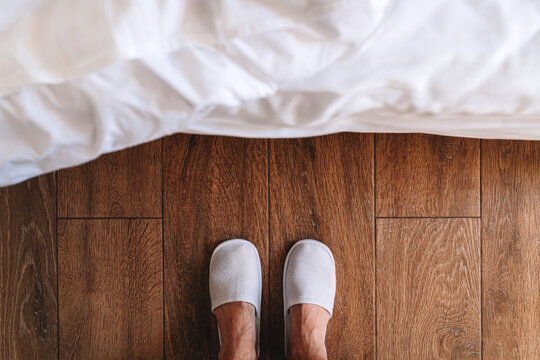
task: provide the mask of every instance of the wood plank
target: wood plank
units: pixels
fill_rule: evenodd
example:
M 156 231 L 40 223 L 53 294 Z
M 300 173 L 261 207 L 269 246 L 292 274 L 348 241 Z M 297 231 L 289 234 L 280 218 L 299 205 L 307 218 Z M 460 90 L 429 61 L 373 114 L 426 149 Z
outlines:
M 270 141 L 269 176 L 270 200 L 270 294 L 272 359 L 283 359 L 283 315 L 282 282 L 283 267 L 287 251 L 296 241 L 306 238 L 316 239 L 328 245 L 335 257 L 337 277 L 337 293 L 333 317 L 328 326 L 326 341 L 329 359 L 374 359 L 374 276 L 373 189 L 373 134 L 339 134 L 318 138 Z
M 377 353 L 379 359 L 481 359 L 480 316 L 480 219 L 435 219 L 377 219 Z
M 463 217 L 480 215 L 480 171 L 479 140 L 419 134 L 376 134 L 376 211 L 378 217 Z
M 60 359 L 159 359 L 163 357 L 162 250 L 161 220 L 102 220 L 92 219 L 78 220 L 58 220 L 59 303 L 60 337 L 59 336 Z
M 56 195 L 54 174 L 48 174 L 10 187 L 0 188 L 0 342 L 0 359 L 20 360 L 35 359 L 52 359 L 57 357 L 57 295 L 56 256 Z
M 208 289 L 208 270 L 211 254 L 218 243 L 229 238 L 243 238 L 249 240 L 258 248 L 263 272 L 263 283 L 267 284 L 268 276 L 267 153 L 266 140 L 253 140 L 223 137 L 177 135 L 164 139 L 164 169 L 165 173 L 164 192 L 165 205 L 164 218 L 165 275 L 166 359 L 216 359 L 219 348 L 217 330 L 214 317 L 211 313 Z M 267 289 L 263 288 L 262 319 L 262 359 L 267 352 L 268 302 Z
M 508 141 L 483 141 L 482 146 L 482 200 L 482 241 L 483 245 L 482 260 L 484 359 L 540 359 L 540 142 Z
M 161 201 L 162 194 L 161 163 L 161 139 L 121 151 L 104 155 L 96 160 L 83 165 L 59 171 L 58 176 L 59 217 L 161 217 L 162 208 Z

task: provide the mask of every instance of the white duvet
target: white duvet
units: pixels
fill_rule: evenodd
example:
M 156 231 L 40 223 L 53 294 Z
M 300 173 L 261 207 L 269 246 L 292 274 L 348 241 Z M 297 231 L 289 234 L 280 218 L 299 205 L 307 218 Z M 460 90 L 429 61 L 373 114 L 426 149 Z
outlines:
M 42 173 L 88 161 L 106 153 L 178 132 L 256 137 L 302 137 L 343 131 L 376 132 L 420 132 L 472 137 L 540 139 L 540 0 L 417 0 L 413 1 L 345 0 L 0 0 L 0 186 L 14 183 Z

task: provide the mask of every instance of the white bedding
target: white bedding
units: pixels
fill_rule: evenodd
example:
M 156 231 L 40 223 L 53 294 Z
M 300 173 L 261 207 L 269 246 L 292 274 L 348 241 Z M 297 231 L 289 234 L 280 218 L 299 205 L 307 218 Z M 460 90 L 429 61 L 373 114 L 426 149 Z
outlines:
M 92 160 L 102 154 L 178 132 L 256 137 L 303 137 L 342 131 L 377 132 L 419 132 L 471 137 L 540 139 L 540 0 L 417 0 L 413 1 L 301 0 L 0 0 L 0 186 L 15 183 L 42 173 Z

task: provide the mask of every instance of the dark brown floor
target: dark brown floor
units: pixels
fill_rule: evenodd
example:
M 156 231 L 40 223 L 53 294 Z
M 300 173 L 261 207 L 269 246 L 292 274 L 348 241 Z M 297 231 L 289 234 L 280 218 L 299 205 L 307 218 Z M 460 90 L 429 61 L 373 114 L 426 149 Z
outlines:
M 340 134 L 317 138 L 286 140 L 254 140 L 220 137 L 177 135 L 105 156 L 89 164 L 36 178 L 0 191 L 0 359 L 215 359 L 219 347 L 215 322 L 210 312 L 207 284 L 209 257 L 217 243 L 234 236 L 251 240 L 259 250 L 263 268 L 262 359 L 283 359 L 283 327 L 281 285 L 282 267 L 287 250 L 300 238 L 315 238 L 329 245 L 337 261 L 338 288 L 334 314 L 327 333 L 329 359 L 540 359 L 540 142 L 481 140 L 420 135 L 368 134 Z

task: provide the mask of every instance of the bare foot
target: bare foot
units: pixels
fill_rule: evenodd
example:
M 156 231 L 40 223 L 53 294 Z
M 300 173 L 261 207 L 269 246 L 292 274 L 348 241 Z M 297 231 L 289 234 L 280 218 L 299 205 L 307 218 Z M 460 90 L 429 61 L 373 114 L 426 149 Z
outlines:
M 214 310 L 221 336 L 221 346 L 219 356 L 219 360 L 255 360 L 257 357 L 255 337 L 256 336 L 255 321 L 255 309 L 252 304 L 244 302 L 232 302 L 220 306 Z
M 288 358 L 292 360 L 327 360 L 327 355 L 324 341 L 326 328 L 331 315 L 323 308 L 319 306 L 311 304 L 299 304 L 290 307 L 290 323 L 288 349 Z

